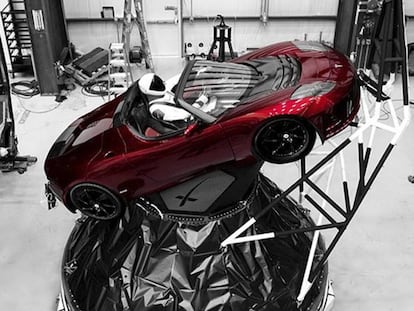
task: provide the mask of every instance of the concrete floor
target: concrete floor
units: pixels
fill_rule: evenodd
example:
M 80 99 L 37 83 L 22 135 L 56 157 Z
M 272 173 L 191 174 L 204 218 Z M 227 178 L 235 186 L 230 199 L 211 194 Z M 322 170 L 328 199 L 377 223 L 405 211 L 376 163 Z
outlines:
M 64 128 L 77 117 L 95 108 L 105 101 L 99 97 L 84 97 L 78 86 L 62 104 L 58 105 L 52 97 L 37 96 L 29 100 L 13 97 L 13 104 L 15 108 L 17 133 L 20 141 L 20 153 L 35 155 L 40 160 L 23 175 L 12 173 L 0 175 L 0 286 L 0 310 L 54 310 L 60 282 L 60 262 L 65 243 L 77 216 L 67 211 L 61 204 L 55 209 L 48 211 L 46 201 L 43 194 L 43 185 L 46 180 L 43 170 L 43 161 L 51 145 Z M 411 136 L 414 130 L 413 121 L 372 188 L 355 219 L 334 251 L 330 261 L 330 276 L 334 283 L 336 298 L 335 311 L 362 310 L 386 311 L 390 310 L 407 311 L 412 310 L 414 301 L 414 290 L 410 279 L 414 276 L 414 230 L 412 226 L 414 222 L 414 185 L 407 182 L 407 176 L 414 173 L 414 142 Z M 180 70 L 182 63 L 169 59 L 157 62 L 157 67 L 163 78 L 167 78 Z M 265 165 L 264 170 L 270 176 L 281 176 L 279 166 Z

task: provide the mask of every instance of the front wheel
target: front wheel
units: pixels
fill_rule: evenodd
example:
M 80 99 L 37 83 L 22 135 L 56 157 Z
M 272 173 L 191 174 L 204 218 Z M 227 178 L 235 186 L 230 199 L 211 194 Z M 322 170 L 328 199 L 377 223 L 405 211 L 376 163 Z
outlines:
M 279 117 L 272 119 L 264 124 L 258 131 L 254 139 L 253 146 L 255 153 L 262 159 L 268 162 L 280 164 L 296 161 L 307 155 L 313 147 L 316 137 L 315 130 L 304 120 L 298 118 L 286 116 L 287 117 Z
M 123 209 L 123 204 L 119 198 L 109 190 L 99 185 L 94 184 L 84 183 L 75 186 L 70 192 L 70 199 L 75 208 L 85 215 L 100 220 L 108 220 L 116 218 L 120 215 Z

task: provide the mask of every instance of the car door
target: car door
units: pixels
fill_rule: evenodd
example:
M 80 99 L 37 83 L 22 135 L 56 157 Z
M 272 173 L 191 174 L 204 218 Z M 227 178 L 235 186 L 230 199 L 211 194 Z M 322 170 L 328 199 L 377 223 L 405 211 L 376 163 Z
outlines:
M 147 141 L 145 149 L 138 148 L 133 151 L 133 147 L 129 145 L 130 151 L 126 154 L 126 158 L 133 170 L 133 175 L 139 180 L 144 176 L 149 179 L 144 186 L 146 192 L 153 192 L 174 185 L 191 178 L 202 172 L 207 172 L 212 170 L 224 163 L 229 162 L 234 160 L 233 152 L 220 124 L 211 124 L 209 125 L 200 125 L 188 134 L 181 133 L 176 136 L 167 138 L 159 138 L 156 140 Z M 141 140 L 140 145 L 142 147 L 142 139 L 137 137 L 137 140 Z

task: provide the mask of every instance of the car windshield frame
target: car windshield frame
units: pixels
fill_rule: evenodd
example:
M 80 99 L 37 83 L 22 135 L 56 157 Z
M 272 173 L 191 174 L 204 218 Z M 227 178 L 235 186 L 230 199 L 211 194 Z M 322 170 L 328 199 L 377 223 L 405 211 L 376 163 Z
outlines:
M 144 100 L 143 99 L 137 84 L 135 82 L 126 92 L 120 95 L 120 99 L 116 109 L 115 110 L 113 119 L 114 125 L 115 127 L 121 124 L 128 124 L 127 120 L 131 109 L 132 108 L 132 104 L 136 98 L 136 96 L 140 96 L 140 99 Z
M 155 141 L 164 139 L 176 136 L 184 132 L 186 128 L 180 128 L 167 133 L 159 133 L 159 136 L 148 136 L 141 130 L 135 126 L 130 122 L 131 111 L 134 107 L 134 102 L 138 102 L 142 105 L 148 105 L 148 100 L 139 88 L 138 84 L 134 83 L 126 92 L 120 95 L 120 99 L 117 107 L 115 110 L 113 118 L 113 126 L 117 127 L 121 125 L 126 125 L 136 135 L 142 139 L 148 141 Z
M 216 118 L 203 111 L 198 109 L 194 107 L 190 104 L 185 101 L 183 97 L 185 86 L 192 69 L 196 61 L 196 60 L 189 61 L 184 69 L 182 74 L 178 82 L 174 99 L 177 104 L 183 108 L 202 121 L 209 124 L 216 122 Z

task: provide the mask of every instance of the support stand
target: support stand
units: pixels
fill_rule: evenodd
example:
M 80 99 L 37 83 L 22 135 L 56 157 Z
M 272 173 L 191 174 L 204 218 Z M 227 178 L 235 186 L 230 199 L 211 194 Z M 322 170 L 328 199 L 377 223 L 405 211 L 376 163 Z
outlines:
M 31 156 L 18 156 L 17 140 L 15 130 L 15 124 L 11 99 L 10 94 L 10 87 L 5 58 L 1 41 L 0 42 L 0 172 L 8 172 L 17 171 L 21 174 L 25 172 L 28 166 L 36 162 L 38 158 Z
M 369 0 L 367 1 L 361 0 L 357 1 L 356 14 L 354 17 L 354 24 L 352 28 L 352 37 L 349 41 L 350 49 L 350 55 L 356 68 L 361 68 L 366 69 L 366 65 L 368 56 L 368 52 L 370 48 L 375 26 L 377 22 L 381 9 L 377 0 Z
M 299 290 L 301 271 L 305 268 L 308 251 L 312 242 L 312 235 L 301 233 L 277 240 L 222 248 L 220 244 L 237 226 L 279 194 L 280 190 L 273 182 L 259 174 L 250 199 L 244 201 L 243 209 L 229 217 L 224 216 L 216 220 L 197 223 L 162 218 L 135 205 L 127 206 L 122 218 L 111 221 L 98 221 L 85 217 L 79 219 L 66 245 L 62 265 L 62 286 L 70 296 L 68 305 L 75 304 L 78 309 L 108 311 L 121 310 L 158 311 L 227 310 L 250 311 L 328 311 L 332 305 L 333 297 L 328 275 L 328 266 L 325 265 L 302 306 L 297 306 L 294 294 Z M 307 214 L 295 201 L 287 199 L 280 203 L 277 210 L 271 210 L 257 225 L 266 230 L 280 230 L 296 226 L 299 222 L 304 226 L 312 226 L 312 221 Z M 319 256 L 324 253 L 324 244 L 321 237 L 314 246 Z M 61 298 L 69 297 L 62 294 Z
M 209 60 L 216 60 L 220 62 L 225 62 L 225 44 L 227 43 L 230 53 L 230 57 L 234 59 L 234 54 L 231 42 L 231 27 L 225 24 L 223 16 L 219 15 L 218 16 L 221 20 L 220 24 L 214 26 L 213 36 L 214 40 L 208 53 L 207 58 Z M 217 46 L 217 42 L 219 50 L 217 58 L 213 58 L 213 51 Z
M 403 13 L 402 0 L 384 0 L 383 7 L 374 31 L 371 48 L 368 53 L 367 69 L 370 70 L 374 61 L 378 57 L 379 72 L 378 77 L 378 87 L 376 95 L 377 101 L 381 101 L 381 93 L 383 90 L 385 70 L 387 65 L 391 65 L 391 74 L 395 74 L 400 64 L 401 68 L 403 89 L 404 106 L 409 104 L 408 87 L 407 45 L 405 35 L 405 16 Z
M 359 119 L 358 129 L 342 142 L 336 143 L 333 138 L 325 143 L 332 146 L 332 150 L 328 150 L 322 158 L 314 166 L 307 170 L 305 164 L 305 159 L 301 162 L 300 176 L 298 180 L 292 184 L 277 198 L 233 233 L 222 243 L 223 247 L 234 244 L 269 239 L 277 238 L 301 232 L 314 231 L 314 245 L 318 238 L 317 231 L 334 228 L 338 231 L 318 263 L 314 265 L 315 251 L 312 246 L 309 253 L 308 265 L 305 270 L 302 287 L 297 299 L 298 305 L 302 303 L 320 271 L 355 215 L 401 135 L 408 125 L 410 120 L 408 85 L 407 58 L 402 0 L 389 0 L 384 2 L 373 40 L 374 44 L 369 54 L 368 64 L 372 64 L 375 52 L 379 53 L 379 62 L 380 71 L 378 82 L 374 81 L 361 71 L 360 75 L 361 95 L 361 109 Z M 311 228 L 297 228 L 292 230 L 273 232 L 261 232 L 257 229 L 255 235 L 241 236 L 251 227 L 256 227 L 255 222 L 264 216 L 295 190 L 299 190 L 300 194 L 299 201 L 308 206 L 319 213 L 319 218 L 315 226 Z M 396 109 L 392 100 L 383 90 L 384 74 L 384 66 L 390 63 L 394 66 L 394 73 L 400 63 L 402 70 L 402 76 L 403 110 Z M 349 147 L 355 142 L 359 164 L 358 171 L 351 183 L 347 176 L 348 171 L 343 151 L 346 147 L 349 153 L 353 150 Z M 337 198 L 329 193 L 332 178 L 336 165 L 343 183 L 337 187 L 342 189 L 342 197 Z M 374 141 L 376 133 L 380 131 L 392 134 L 381 155 L 381 148 L 374 148 Z M 389 111 L 390 117 L 388 121 L 380 119 L 383 106 Z M 319 178 L 327 174 L 327 186 L 323 190 L 319 185 Z M 373 161 L 373 148 L 380 156 Z M 364 136 L 368 133 L 368 143 L 365 148 Z M 355 162 L 351 160 L 351 167 L 355 166 Z M 387 51 L 392 51 L 392 56 L 388 55 Z M 384 36 L 379 36 L 383 30 Z
M 32 156 L 17 156 L 15 157 L 7 157 L 3 159 L 0 159 L 0 171 L 4 173 L 9 172 L 17 171 L 20 175 L 27 171 L 27 167 L 37 162 L 37 158 Z

